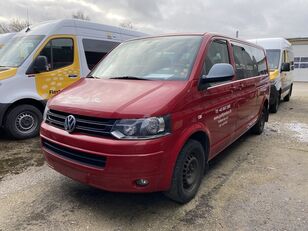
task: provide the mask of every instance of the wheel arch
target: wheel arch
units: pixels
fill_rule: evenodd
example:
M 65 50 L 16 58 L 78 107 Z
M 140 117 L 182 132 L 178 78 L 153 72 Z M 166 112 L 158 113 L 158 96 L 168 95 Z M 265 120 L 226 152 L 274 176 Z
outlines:
M 165 168 L 165 173 L 161 180 L 160 185 L 163 190 L 168 190 L 171 184 L 171 180 L 174 172 L 175 164 L 181 150 L 188 141 L 189 139 L 193 139 L 199 141 L 205 149 L 205 155 L 206 162 L 208 161 L 210 150 L 210 134 L 208 130 L 204 125 L 200 123 L 196 123 L 183 131 L 179 136 L 180 137 L 178 141 L 176 143 L 171 155 L 170 154 L 166 160 L 167 166 L 166 170 Z M 205 141 L 206 143 L 203 142 Z
M 189 137 L 185 143 L 189 140 L 192 139 L 198 141 L 203 147 L 205 155 L 205 161 L 208 161 L 210 148 L 210 143 L 209 138 L 207 133 L 203 131 L 196 131 Z
M 22 99 L 15 101 L 16 102 L 10 104 L 6 109 L 3 117 L 1 122 L 0 120 L 0 125 L 3 126 L 5 119 L 7 115 L 11 110 L 17 106 L 21 105 L 25 105 L 25 104 L 34 106 L 35 107 L 40 110 L 42 114 L 43 114 L 45 106 L 46 106 L 46 102 L 42 100 L 43 101 L 33 99 L 31 98 L 24 98 L 26 99 Z

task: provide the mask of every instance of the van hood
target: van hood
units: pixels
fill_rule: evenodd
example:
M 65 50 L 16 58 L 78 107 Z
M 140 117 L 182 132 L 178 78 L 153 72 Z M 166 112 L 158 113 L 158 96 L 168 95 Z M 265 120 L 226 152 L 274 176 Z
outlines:
M 0 80 L 2 80 L 10 78 L 16 75 L 17 71 L 17 68 L 10 68 L 4 67 L 0 67 Z
M 176 102 L 182 102 L 177 97 L 185 88 L 189 82 L 183 81 L 170 81 L 124 80 L 118 80 L 114 79 L 110 80 L 93 79 L 83 78 L 54 97 L 49 102 L 49 108 L 70 113 L 105 118 L 137 118 L 151 116 L 161 116 L 169 113 Z

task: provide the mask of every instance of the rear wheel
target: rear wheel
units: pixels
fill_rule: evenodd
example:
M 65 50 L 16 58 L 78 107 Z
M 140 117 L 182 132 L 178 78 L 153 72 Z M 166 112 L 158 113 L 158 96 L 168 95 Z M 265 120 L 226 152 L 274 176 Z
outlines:
M 284 101 L 288 102 L 289 101 L 292 94 L 292 90 L 293 86 L 292 84 L 290 87 L 289 93 L 283 98 L 284 100 Z
M 38 135 L 40 127 L 40 125 L 42 121 L 42 114 L 40 110 L 35 107 L 31 105 L 18 105 L 7 113 L 4 124 L 4 128 L 10 137 L 17 139 L 24 139 L 33 137 Z
M 253 134 L 259 135 L 263 133 L 266 120 L 267 114 L 268 114 L 268 110 L 267 107 L 264 106 L 260 116 L 257 122 L 251 129 L 252 133 L 255 133 Z
M 182 149 L 179 155 L 175 166 L 170 190 L 164 193 L 166 196 L 175 201 L 181 203 L 186 203 L 193 199 L 197 192 L 204 174 L 205 168 L 205 155 L 203 147 L 198 141 L 194 140 L 189 140 Z

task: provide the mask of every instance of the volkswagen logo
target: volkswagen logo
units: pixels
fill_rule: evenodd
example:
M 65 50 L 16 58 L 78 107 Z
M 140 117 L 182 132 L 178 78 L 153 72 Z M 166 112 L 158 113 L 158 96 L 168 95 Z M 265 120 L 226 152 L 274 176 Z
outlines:
M 70 133 L 74 131 L 76 126 L 76 118 L 72 115 L 70 115 L 66 117 L 64 123 L 64 129 L 68 132 Z

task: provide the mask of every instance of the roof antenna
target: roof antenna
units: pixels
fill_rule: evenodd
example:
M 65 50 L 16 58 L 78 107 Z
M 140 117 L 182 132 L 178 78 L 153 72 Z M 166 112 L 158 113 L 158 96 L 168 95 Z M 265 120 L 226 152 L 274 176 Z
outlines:
M 25 32 L 31 31 L 30 30 L 30 25 L 29 18 L 28 7 L 27 9 L 27 28 Z

